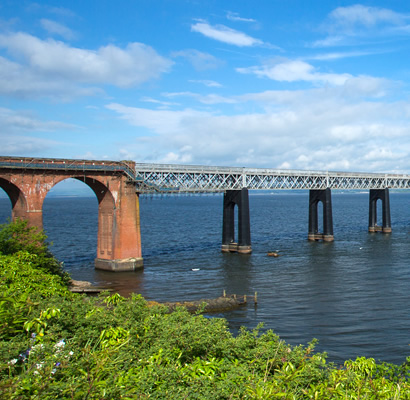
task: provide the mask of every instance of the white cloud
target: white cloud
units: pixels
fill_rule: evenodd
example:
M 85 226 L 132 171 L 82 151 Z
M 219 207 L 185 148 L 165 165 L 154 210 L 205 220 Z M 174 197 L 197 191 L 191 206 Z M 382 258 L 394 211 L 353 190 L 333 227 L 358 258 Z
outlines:
M 56 7 L 47 5 L 45 4 L 40 4 L 40 2 L 30 2 L 32 3 L 27 3 L 25 6 L 25 11 L 29 13 L 30 14 L 34 14 L 41 13 L 39 14 L 50 13 L 56 15 L 60 17 L 75 17 L 76 15 L 73 11 L 67 8 L 65 8 L 61 6 Z
M 226 16 L 228 20 L 234 21 L 245 22 L 251 22 L 253 23 L 257 21 L 255 19 L 247 18 L 240 17 L 238 13 L 229 11 Z
M 72 30 L 65 26 L 55 21 L 54 21 L 47 19 L 41 19 L 40 22 L 42 26 L 48 33 L 52 34 L 56 34 L 64 38 L 64 39 L 71 40 L 75 38 L 76 36 L 74 32 Z
M 199 119 L 207 119 L 210 113 L 196 111 L 191 109 L 187 109 L 182 111 L 154 110 L 145 109 L 141 108 L 129 107 L 120 104 L 112 103 L 106 106 L 107 108 L 120 114 L 121 118 L 125 120 L 129 123 L 134 126 L 146 127 L 158 134 L 177 133 L 180 128 L 185 122 L 188 126 L 192 121 L 196 121 Z
M 351 97 L 365 96 L 367 97 L 380 98 L 386 96 L 392 87 L 400 85 L 397 83 L 395 83 L 383 78 L 378 78 L 367 76 L 360 76 L 356 77 L 353 77 L 345 81 L 344 92 Z
M 0 94 L 23 98 L 33 98 L 50 97 L 65 101 L 77 96 L 92 96 L 103 92 L 95 87 L 83 87 L 75 82 L 69 82 L 65 79 L 57 77 L 53 77 L 53 79 L 30 68 L 11 61 L 0 56 Z
M 242 32 L 233 29 L 223 25 L 217 25 L 213 26 L 205 22 L 200 21 L 190 26 L 192 31 L 200 33 L 209 38 L 229 44 L 241 47 L 258 46 L 262 45 L 264 43 L 260 40 L 252 37 Z
M 323 72 L 306 62 L 298 60 L 278 60 L 274 63 L 239 70 L 243 73 L 250 73 L 283 82 L 309 82 L 317 88 L 307 90 L 269 91 L 232 96 L 210 95 L 206 96 L 191 92 L 163 93 L 165 97 L 171 98 L 188 96 L 204 104 L 235 104 L 235 114 L 226 114 L 216 109 L 212 112 L 200 112 L 189 109 L 175 111 L 151 110 L 114 104 L 107 107 L 138 130 L 139 134 L 134 145 L 145 157 L 144 161 L 207 164 L 219 164 L 244 166 L 277 167 L 300 169 L 376 171 L 383 172 L 402 172 L 410 167 L 410 158 L 405 155 L 410 153 L 410 105 L 405 102 L 392 102 L 387 100 L 387 96 L 396 83 L 380 78 Z M 374 153 L 377 148 L 385 150 Z
M 206 95 L 202 95 L 198 97 L 198 101 L 199 101 L 204 104 L 233 104 L 237 103 L 237 100 L 231 97 L 227 97 L 216 94 L 210 94 Z
M 78 129 L 78 126 L 57 121 L 44 121 L 37 118 L 32 112 L 24 111 L 17 111 L 6 108 L 0 108 L 0 126 L 2 126 L 2 132 L 7 134 L 39 131 L 44 132 L 52 132 L 71 129 Z
M 31 155 L 38 154 L 59 145 L 58 140 L 50 140 L 32 136 L 33 133 L 56 132 L 56 137 L 59 132 L 70 130 L 78 130 L 80 127 L 56 121 L 45 121 L 38 118 L 31 112 L 27 111 L 16 111 L 6 108 L 0 108 L 0 125 L 2 128 L 0 133 L 1 149 L 3 155 Z
M 362 124 L 349 124 L 335 125 L 330 128 L 329 131 L 330 136 L 343 142 L 351 142 L 352 144 L 367 139 L 371 141 L 377 140 L 379 138 L 389 139 L 390 140 L 394 138 L 399 138 L 407 134 L 407 129 L 403 129 L 403 127 L 391 125 L 387 125 L 380 123 L 369 123 Z
M 77 154 L 75 158 L 83 160 L 96 160 L 98 157 L 91 151 L 86 151 L 85 153 Z
M 329 53 L 319 54 L 309 57 L 308 58 L 312 60 L 329 61 L 337 60 L 346 58 L 357 57 L 367 56 L 369 55 L 376 54 L 375 52 L 365 51 L 352 51 L 348 52 L 333 52 Z
M 211 80 L 189 80 L 189 82 L 202 84 L 208 87 L 217 87 L 219 88 L 223 86 L 223 85 L 218 82 Z
M 352 77 L 350 74 L 343 74 L 325 73 L 317 71 L 312 65 L 306 62 L 298 60 L 286 60 L 288 61 L 279 62 L 272 64 L 268 64 L 246 68 L 237 68 L 236 70 L 241 73 L 249 73 L 254 74 L 260 77 L 266 77 L 272 80 L 290 82 L 303 81 L 324 83 L 328 83 L 334 85 L 343 85 L 346 81 Z
M 170 69 L 172 62 L 158 54 L 154 49 L 141 43 L 130 43 L 123 49 L 113 45 L 102 46 L 97 50 L 90 50 L 71 47 L 60 41 L 50 40 L 42 40 L 26 33 L 15 33 L 7 35 L 0 35 L 0 47 L 5 48 L 16 60 L 0 58 L 2 66 L 0 74 L 0 92 L 18 96 L 37 96 L 54 94 L 58 97 L 77 95 L 89 95 L 97 93 L 99 89 L 87 87 L 89 85 L 104 85 L 108 84 L 124 88 L 136 86 L 150 80 L 159 78 L 161 74 L 166 72 Z
M 234 97 L 226 97 L 216 94 L 201 95 L 201 94 L 190 92 L 174 92 L 172 93 L 161 93 L 165 97 L 171 98 L 180 97 L 190 97 L 195 99 L 201 103 L 206 104 L 223 104 L 221 103 L 229 104 L 233 104 L 238 102 Z
M 129 146 L 145 155 L 144 162 L 166 162 L 280 168 L 330 170 L 370 171 L 377 172 L 404 172 L 410 165 L 409 155 L 410 151 L 409 105 L 404 102 L 369 102 L 359 99 L 346 101 L 343 96 L 343 87 L 330 90 L 322 89 L 293 92 L 271 92 L 248 94 L 236 98 L 251 101 L 251 99 L 274 105 L 264 111 L 233 115 L 225 115 L 188 109 L 177 111 L 152 110 L 129 107 L 119 104 L 112 104 L 106 107 L 117 113 L 119 117 L 138 129 L 142 129 L 145 135 L 136 137 L 135 142 Z M 374 154 L 377 148 L 386 150 Z M 380 155 L 378 159 L 373 154 Z
M 155 99 L 148 97 L 142 97 L 140 100 L 140 101 L 145 102 L 156 104 L 163 107 L 168 107 L 178 105 L 180 104 L 173 102 L 160 101 L 162 100 Z
M 385 8 L 373 7 L 357 4 L 352 6 L 342 7 L 338 7 L 329 14 L 329 17 L 333 23 L 333 29 L 345 29 L 349 30 L 355 27 L 364 26 L 369 28 L 381 24 L 401 25 L 409 18 L 404 15 Z
M 384 147 L 379 147 L 371 149 L 364 155 L 364 160 L 369 161 L 389 160 L 393 160 L 407 156 L 408 156 L 405 152 L 397 153 L 398 152 L 393 152 L 391 148 L 390 149 L 388 145 Z
M 201 71 L 218 68 L 224 64 L 224 62 L 218 59 L 214 56 L 210 54 L 206 53 L 193 49 L 185 49 L 187 50 L 177 51 L 171 53 L 171 57 L 182 57 L 187 59 L 192 65 L 196 70 Z
M 20 136 L 18 135 L 10 137 L 11 136 L 4 136 L 0 133 L 0 138 L 2 142 L 2 155 L 17 156 L 33 156 L 37 154 L 44 154 L 47 150 L 52 149 L 60 144 L 56 141 L 26 136 Z
M 366 6 L 359 4 L 345 7 L 338 7 L 331 12 L 322 26 L 322 29 L 330 35 L 326 38 L 316 41 L 312 46 L 319 47 L 324 47 L 357 44 L 357 40 L 374 42 L 377 40 L 385 40 L 387 37 L 398 34 L 409 34 L 408 23 L 410 15 L 399 13 L 385 8 Z
M 133 160 L 137 158 L 135 153 L 134 153 L 128 149 L 125 149 L 123 148 L 119 150 L 120 158 L 118 159 L 123 160 Z
M 317 48 L 324 47 L 331 47 L 340 46 L 345 44 L 345 36 L 341 35 L 334 35 L 336 36 L 331 36 L 324 38 L 326 39 L 322 39 L 315 41 L 312 45 L 312 47 L 319 47 Z
M 192 161 L 192 156 L 189 154 L 184 154 L 184 152 L 182 148 L 181 151 L 177 153 L 171 152 L 170 152 L 164 155 L 160 162 L 167 163 L 174 163 L 182 164 L 191 163 Z

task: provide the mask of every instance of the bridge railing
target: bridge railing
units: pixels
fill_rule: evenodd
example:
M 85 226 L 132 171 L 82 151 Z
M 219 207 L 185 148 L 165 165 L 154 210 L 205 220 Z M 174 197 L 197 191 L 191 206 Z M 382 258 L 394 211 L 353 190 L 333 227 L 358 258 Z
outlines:
M 75 171 L 89 172 L 102 171 L 117 172 L 125 174 L 130 180 L 134 181 L 138 180 L 135 175 L 133 167 L 129 166 L 126 161 L 120 162 L 98 162 L 86 160 L 70 160 L 50 159 L 38 160 L 40 159 L 17 158 L 4 159 L 0 159 L 0 167 L 3 168 L 17 169 L 40 170 L 48 169 L 52 170 Z

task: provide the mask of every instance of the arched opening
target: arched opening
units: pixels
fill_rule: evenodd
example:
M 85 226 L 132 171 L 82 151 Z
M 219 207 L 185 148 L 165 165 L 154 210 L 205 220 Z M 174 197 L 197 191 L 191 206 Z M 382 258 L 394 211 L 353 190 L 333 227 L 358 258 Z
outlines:
M 323 234 L 324 230 L 324 225 L 325 215 L 324 210 L 323 201 L 318 201 L 317 204 L 317 212 L 319 217 L 318 220 L 318 224 L 317 228 L 318 232 L 316 233 L 320 233 Z
M 94 191 L 88 184 L 76 179 L 69 178 L 58 182 L 46 195 L 43 205 L 43 227 L 51 244 L 50 249 L 59 261 L 64 262 L 65 269 L 69 272 L 73 279 L 94 281 L 94 262 L 96 255 L 98 227 L 98 200 Z
M 223 227 L 226 229 L 225 239 L 230 245 L 235 244 L 237 245 L 237 235 L 235 235 L 235 224 L 237 229 L 237 224 L 234 223 L 237 221 L 237 214 L 235 219 L 235 208 L 237 211 L 237 208 L 234 202 L 227 202 L 225 205 L 225 212 L 229 217 L 227 224 Z
M 97 259 L 104 260 L 108 260 L 112 259 L 114 242 L 113 235 L 113 230 L 116 225 L 115 214 L 115 201 L 108 187 L 99 181 L 88 177 L 76 177 L 75 179 L 82 181 L 88 185 L 94 192 L 98 201 L 98 232 L 97 255 Z
M 12 206 L 11 201 L 9 197 L 5 191 L 1 188 L 0 189 L 0 224 L 3 224 L 7 222 L 11 219 L 12 211 Z
M 376 221 L 376 226 L 382 227 L 383 225 L 383 203 L 381 199 L 377 199 L 376 202 L 375 212 L 376 214 L 375 223 Z
M 25 197 L 24 196 L 19 188 L 11 182 L 3 178 L 0 178 L 0 205 L 1 209 L 0 213 L 0 222 L 3 223 L 10 219 L 15 218 L 24 218 L 26 215 L 27 206 Z

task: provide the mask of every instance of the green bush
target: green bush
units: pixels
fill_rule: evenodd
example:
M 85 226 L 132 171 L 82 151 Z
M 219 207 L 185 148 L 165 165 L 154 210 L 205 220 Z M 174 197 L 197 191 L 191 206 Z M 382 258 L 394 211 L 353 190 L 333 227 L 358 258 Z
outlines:
M 39 305 L 41 299 L 48 298 L 58 295 L 69 296 L 69 292 L 60 276 L 47 273 L 35 266 L 37 262 L 37 255 L 24 252 L 19 252 L 13 255 L 0 255 L 0 338 L 8 338 L 14 334 L 23 331 L 23 326 L 27 321 L 30 315 Z
M 37 256 L 31 260 L 33 266 L 56 275 L 59 275 L 64 281 L 67 284 L 69 280 L 69 275 L 63 271 L 62 265 L 55 258 L 48 248 L 47 237 L 44 232 L 36 227 L 29 227 L 27 221 L 22 219 L 18 219 L 14 221 L 6 224 L 0 224 L 0 254 L 7 255 L 11 255 L 23 251 Z
M 343 369 L 326 362 L 326 354 L 314 352 L 315 340 L 305 346 L 290 346 L 271 331 L 260 334 L 260 326 L 253 330 L 242 328 L 236 337 L 230 333 L 225 320 L 189 314 L 183 307 L 171 312 L 164 306 L 151 306 L 139 295 L 133 295 L 129 298 L 104 293 L 95 299 L 69 292 L 60 274 L 42 265 L 43 250 L 39 251 L 38 243 L 46 243 L 29 236 L 21 241 L 15 228 L 4 228 L 11 234 L 1 236 L 2 249 L 7 255 L 0 255 L 0 399 L 273 399 L 410 399 L 410 387 L 408 380 L 410 369 L 410 358 L 401 366 L 377 362 L 369 357 L 346 361 Z M 20 232 L 27 233 L 26 227 Z

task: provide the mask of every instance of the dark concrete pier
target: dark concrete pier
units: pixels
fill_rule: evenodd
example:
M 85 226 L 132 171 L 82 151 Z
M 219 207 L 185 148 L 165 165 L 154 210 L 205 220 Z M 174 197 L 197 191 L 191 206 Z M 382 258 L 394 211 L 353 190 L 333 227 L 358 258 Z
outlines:
M 370 189 L 369 196 L 369 232 L 376 232 L 380 231 L 384 233 L 392 233 L 391 222 L 390 209 L 389 192 L 389 188 L 384 189 Z M 379 199 L 382 203 L 382 226 L 377 226 L 377 202 Z
M 247 187 L 240 190 L 227 190 L 224 195 L 223 210 L 222 252 L 236 252 L 246 254 L 252 253 L 251 243 L 250 224 L 249 199 L 249 195 Z M 238 209 L 238 238 L 237 243 L 235 240 L 235 205 Z
M 322 190 L 315 190 L 311 189 L 309 192 L 309 221 L 308 240 L 314 241 L 319 240 L 330 242 L 334 240 L 333 229 L 332 204 L 331 199 L 331 190 L 329 188 Z M 318 212 L 318 205 L 320 201 L 323 206 L 323 233 L 319 233 Z

